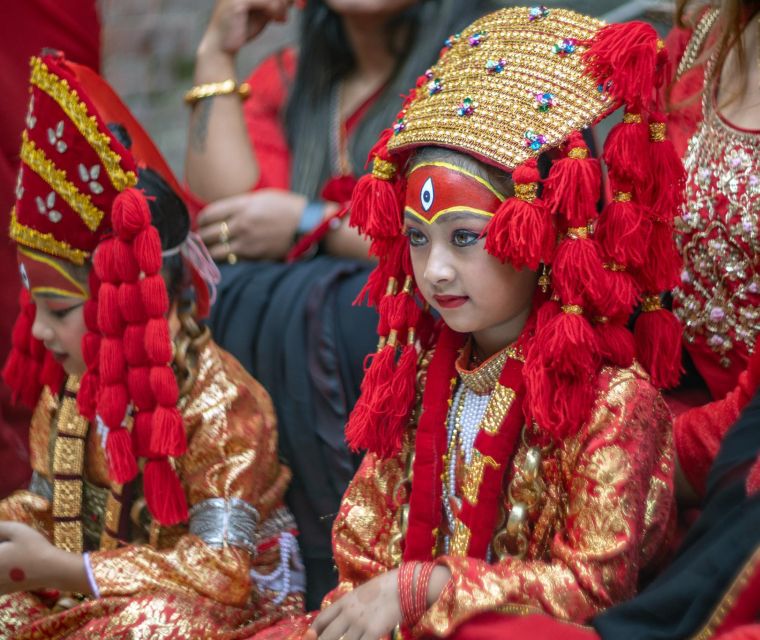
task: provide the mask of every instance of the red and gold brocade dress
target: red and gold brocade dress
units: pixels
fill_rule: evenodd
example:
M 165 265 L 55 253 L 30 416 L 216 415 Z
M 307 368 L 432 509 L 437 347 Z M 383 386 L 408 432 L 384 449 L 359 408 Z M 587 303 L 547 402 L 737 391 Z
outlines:
M 414 637 L 447 637 L 463 622 L 487 610 L 518 615 L 541 612 L 579 623 L 635 594 L 639 577 L 659 564 L 674 523 L 673 473 L 674 469 L 670 413 L 657 391 L 651 386 L 638 365 L 626 370 L 604 368 L 598 379 L 598 394 L 590 421 L 559 447 L 541 451 L 526 428 L 509 465 L 500 502 L 502 513 L 485 560 L 461 555 L 456 550 L 457 542 L 448 543 L 446 532 L 453 529 L 443 520 L 438 538 L 438 563 L 447 565 L 453 577 L 413 631 Z M 400 564 L 408 515 L 410 472 L 413 464 L 416 429 L 410 428 L 401 454 L 386 461 L 368 453 L 345 495 L 333 529 L 334 556 L 339 573 L 339 586 L 324 601 L 330 604 L 357 586 Z M 506 349 L 472 371 L 458 365 L 459 381 L 448 416 L 449 445 L 455 422 L 470 411 L 479 428 L 487 428 L 486 421 L 499 422 L 510 406 L 497 379 L 506 359 Z M 257 635 L 256 640 L 299 639 L 313 618 L 313 614 L 297 621 L 287 620 Z M 466 452 L 459 449 L 455 465 L 457 501 L 468 495 L 468 479 L 479 464 L 465 461 Z M 525 519 L 509 517 L 522 509 Z M 459 363 L 469 359 L 466 349 Z
M 0 597 L 0 638 L 243 638 L 280 618 L 302 612 L 302 585 L 290 569 L 298 564 L 293 538 L 294 522 L 282 500 L 291 472 L 278 461 L 275 415 L 268 394 L 234 358 L 210 342 L 198 354 L 197 376 L 189 393 L 181 397 L 179 406 L 188 433 L 188 451 L 175 462 L 190 506 L 190 523 L 165 528 L 152 521 L 138 492 L 126 509 L 117 508 L 116 497 L 126 501 L 127 489 L 109 485 L 107 465 L 97 429 L 92 429 L 65 401 L 75 402 L 71 378 L 60 402 L 46 387 L 33 416 L 30 438 L 34 476 L 29 490 L 19 491 L 0 503 L 0 519 L 28 523 L 64 549 L 77 544 L 70 523 L 82 523 L 80 535 L 99 597 L 87 599 L 66 611 L 48 607 L 52 601 L 27 592 Z M 78 478 L 64 473 L 60 458 L 68 451 L 56 441 L 78 439 L 55 434 L 70 432 L 84 424 L 84 437 L 79 438 L 85 472 Z M 120 545 L 114 539 L 128 540 L 130 544 Z

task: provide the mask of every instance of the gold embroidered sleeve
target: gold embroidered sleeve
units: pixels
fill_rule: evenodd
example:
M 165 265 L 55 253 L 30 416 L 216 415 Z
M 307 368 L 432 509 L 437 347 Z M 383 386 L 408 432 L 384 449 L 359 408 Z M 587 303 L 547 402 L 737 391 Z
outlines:
M 539 611 L 574 622 L 583 622 L 602 610 L 633 595 L 643 559 L 641 549 L 645 539 L 652 548 L 662 543 L 672 509 L 673 494 L 671 429 L 670 415 L 661 398 L 647 382 L 628 371 L 619 374 L 599 397 L 591 418 L 576 437 L 565 441 L 558 452 L 562 471 L 559 492 L 564 495 L 566 508 L 545 558 L 508 559 L 494 564 L 468 558 L 443 557 L 439 561 L 451 570 L 452 578 L 439 598 L 427 612 L 416 629 L 421 634 L 446 635 L 471 616 L 487 611 L 502 611 L 511 615 Z
M 405 501 L 403 482 L 403 454 L 389 460 L 379 461 L 374 454 L 367 452 L 360 467 L 344 495 L 339 512 L 333 526 L 333 545 L 334 557 L 339 575 L 339 586 L 325 598 L 323 606 L 327 606 L 355 587 L 392 568 L 398 564 L 400 551 L 397 520 L 396 515 L 400 501 Z
M 245 503 L 258 511 L 259 522 L 264 521 L 275 507 L 280 507 L 291 472 L 278 461 L 275 417 L 269 396 L 259 384 L 252 379 L 232 357 L 212 345 L 213 353 L 201 359 L 198 380 L 185 406 L 181 407 L 188 431 L 188 451 L 178 462 L 178 469 L 191 507 L 213 498 Z M 247 550 L 231 545 L 208 545 L 198 537 L 186 533 L 171 550 L 157 550 L 147 546 L 134 546 L 91 554 L 90 560 L 95 580 L 102 595 L 130 595 L 151 590 L 177 589 L 198 593 L 223 603 L 241 606 L 248 600 L 252 587 L 249 572 L 253 565 L 259 572 L 268 573 L 276 567 L 280 557 L 276 546 L 254 559 Z

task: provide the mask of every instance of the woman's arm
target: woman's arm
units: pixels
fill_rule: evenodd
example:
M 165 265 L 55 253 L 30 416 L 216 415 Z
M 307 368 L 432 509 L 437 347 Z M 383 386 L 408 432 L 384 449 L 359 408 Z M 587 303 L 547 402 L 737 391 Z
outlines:
M 186 177 L 191 190 L 199 197 L 208 202 L 252 190 L 258 179 L 259 167 L 251 147 L 243 113 L 242 100 L 236 92 L 231 94 L 201 99 L 192 107 L 186 156 Z M 236 80 L 235 59 L 240 48 L 259 34 L 270 20 L 284 20 L 291 0 L 217 0 L 209 24 L 196 53 L 196 65 L 194 79 L 196 85 L 221 82 L 230 79 Z

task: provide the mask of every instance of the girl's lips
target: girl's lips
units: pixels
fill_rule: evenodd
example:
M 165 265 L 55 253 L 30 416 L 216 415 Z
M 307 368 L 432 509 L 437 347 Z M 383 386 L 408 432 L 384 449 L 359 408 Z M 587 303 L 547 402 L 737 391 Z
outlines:
M 458 307 L 462 305 L 468 300 L 468 296 L 435 295 L 434 298 L 436 302 L 440 307 L 445 308 L 454 308 Z

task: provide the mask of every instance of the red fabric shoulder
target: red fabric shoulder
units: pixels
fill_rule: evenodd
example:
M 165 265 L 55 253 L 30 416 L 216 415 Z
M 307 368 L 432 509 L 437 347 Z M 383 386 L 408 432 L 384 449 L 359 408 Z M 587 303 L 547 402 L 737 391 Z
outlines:
M 276 53 L 263 61 L 251 74 L 247 80 L 251 87 L 251 94 L 244 104 L 243 110 L 249 136 L 260 170 L 260 177 L 255 189 L 266 188 L 275 188 L 288 189 L 290 182 L 290 153 L 284 127 L 284 110 L 290 86 L 294 77 L 297 61 L 297 54 L 293 48 L 287 48 Z

